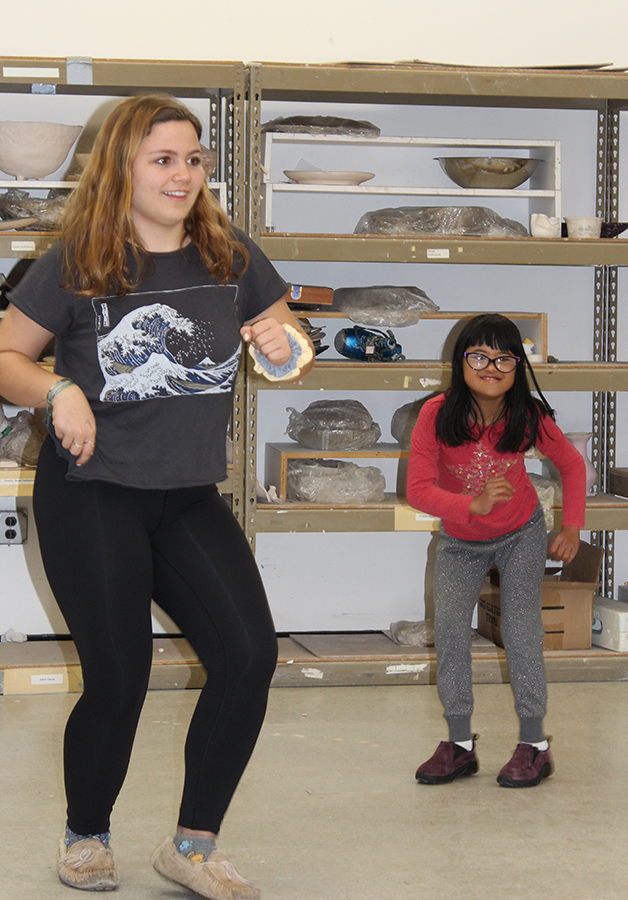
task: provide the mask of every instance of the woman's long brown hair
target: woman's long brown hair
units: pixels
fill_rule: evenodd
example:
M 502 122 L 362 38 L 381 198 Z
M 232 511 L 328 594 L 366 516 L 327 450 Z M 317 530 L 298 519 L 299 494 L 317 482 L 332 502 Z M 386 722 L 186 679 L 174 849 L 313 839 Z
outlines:
M 117 105 L 104 122 L 97 136 L 88 164 L 68 202 L 62 224 L 64 270 L 61 287 L 84 296 L 102 296 L 111 292 L 122 295 L 134 289 L 149 271 L 150 259 L 134 226 L 131 210 L 132 186 L 132 171 L 140 146 L 155 124 L 173 121 L 189 121 L 200 139 L 202 127 L 197 117 L 178 99 L 168 95 L 146 94 L 127 98 Z M 204 181 L 197 200 L 184 223 L 185 233 L 196 246 L 203 262 L 211 274 L 223 280 L 241 274 L 248 261 L 247 251 L 234 235 L 227 217 Z M 127 246 L 131 247 L 137 266 L 136 274 L 130 271 L 127 261 Z

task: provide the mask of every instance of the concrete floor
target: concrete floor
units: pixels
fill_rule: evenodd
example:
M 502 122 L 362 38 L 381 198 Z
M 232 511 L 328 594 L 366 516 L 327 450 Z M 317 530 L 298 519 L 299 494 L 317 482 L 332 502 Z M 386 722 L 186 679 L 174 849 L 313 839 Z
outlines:
M 475 728 L 481 735 L 478 747 L 481 769 L 477 776 L 441 787 L 417 786 L 413 771 L 445 736 L 440 707 L 434 686 L 273 688 L 269 711 L 256 752 L 228 813 L 218 842 L 244 874 L 261 887 L 266 900 L 529 900 L 625 900 L 628 888 L 628 689 L 627 683 L 551 684 L 548 729 L 553 734 L 557 773 L 537 788 L 514 791 L 498 787 L 494 778 L 516 744 L 516 726 L 509 685 L 476 684 Z M 64 814 L 60 738 L 76 694 L 0 696 L 0 900 L 55 900 L 76 895 L 56 879 L 55 854 Z M 129 775 L 113 816 L 113 831 L 123 883 L 117 895 L 126 900 L 192 900 L 194 895 L 160 878 L 148 863 L 151 851 L 175 823 L 182 772 L 182 743 L 197 691 L 150 691 L 145 707 Z

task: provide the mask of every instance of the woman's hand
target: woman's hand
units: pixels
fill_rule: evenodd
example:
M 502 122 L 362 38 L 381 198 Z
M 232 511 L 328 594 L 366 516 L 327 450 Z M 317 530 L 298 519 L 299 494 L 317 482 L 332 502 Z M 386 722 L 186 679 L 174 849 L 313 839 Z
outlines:
M 62 446 L 77 458 L 76 463 L 79 467 L 88 462 L 94 452 L 96 436 L 96 425 L 92 410 L 83 392 L 78 386 L 73 384 L 58 392 L 52 399 L 52 422 L 56 436 L 61 442 Z
M 574 527 L 565 527 L 560 532 L 553 540 L 549 549 L 548 554 L 551 559 L 568 563 L 572 561 L 579 549 L 579 529 Z
M 257 351 L 267 358 L 275 366 L 283 366 L 290 360 L 292 352 L 285 329 L 274 317 L 265 317 L 244 326 L 240 330 L 241 337 L 244 341 L 253 345 Z
M 482 493 L 471 501 L 470 510 L 471 514 L 484 515 L 490 513 L 497 502 L 506 502 L 512 499 L 515 492 L 514 486 L 508 479 L 503 476 L 489 479 L 485 484 Z

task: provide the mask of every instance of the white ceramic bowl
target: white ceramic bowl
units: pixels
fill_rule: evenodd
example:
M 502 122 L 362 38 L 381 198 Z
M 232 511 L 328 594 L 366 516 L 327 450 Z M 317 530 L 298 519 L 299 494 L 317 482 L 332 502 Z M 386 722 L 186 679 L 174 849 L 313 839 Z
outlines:
M 62 165 L 75 141 L 82 130 L 82 126 L 74 126 L 55 123 L 1 121 L 0 126 L 0 170 L 21 180 L 28 178 L 40 179 L 54 172 Z
M 573 239 L 595 239 L 600 237 L 603 217 L 566 217 L 565 220 L 567 227 L 568 238 Z

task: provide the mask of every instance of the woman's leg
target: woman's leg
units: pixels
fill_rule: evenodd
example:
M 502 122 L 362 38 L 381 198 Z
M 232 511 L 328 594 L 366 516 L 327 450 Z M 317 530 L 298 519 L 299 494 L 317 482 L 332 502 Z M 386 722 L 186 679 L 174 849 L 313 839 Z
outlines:
M 501 630 L 515 703 L 515 708 L 520 720 L 520 741 L 535 743 L 545 740 L 543 721 L 547 708 L 547 695 L 543 649 L 544 628 L 541 616 L 541 589 L 547 554 L 547 533 L 542 511 L 538 508 L 527 524 L 504 539 L 496 555 L 496 563 L 500 571 Z
M 471 717 L 473 710 L 473 701 L 470 638 L 473 611 L 478 601 L 483 581 L 492 561 L 493 543 L 472 542 L 454 538 L 443 532 L 438 543 L 434 583 L 435 642 L 437 653 L 437 682 L 439 695 L 448 725 L 450 741 L 466 741 L 471 739 Z
M 76 645 L 82 665 L 83 691 L 68 721 L 65 736 L 64 764 L 69 827 L 79 835 L 96 834 L 108 831 L 111 810 L 125 778 L 137 725 L 148 682 L 152 653 L 150 606 L 152 583 L 152 555 L 144 524 L 135 512 L 128 490 L 101 482 L 71 483 L 64 478 L 66 464 L 58 458 L 50 441 L 45 443 L 40 456 L 34 496 L 34 507 L 42 556 L 48 579 Z
M 153 536 L 155 584 L 154 599 L 182 629 L 207 669 L 207 679 L 192 719 L 185 747 L 186 774 L 179 823 L 185 829 L 216 833 L 255 745 L 266 710 L 268 690 L 277 660 L 276 634 L 257 566 L 242 530 L 215 488 L 172 492 L 162 526 Z

